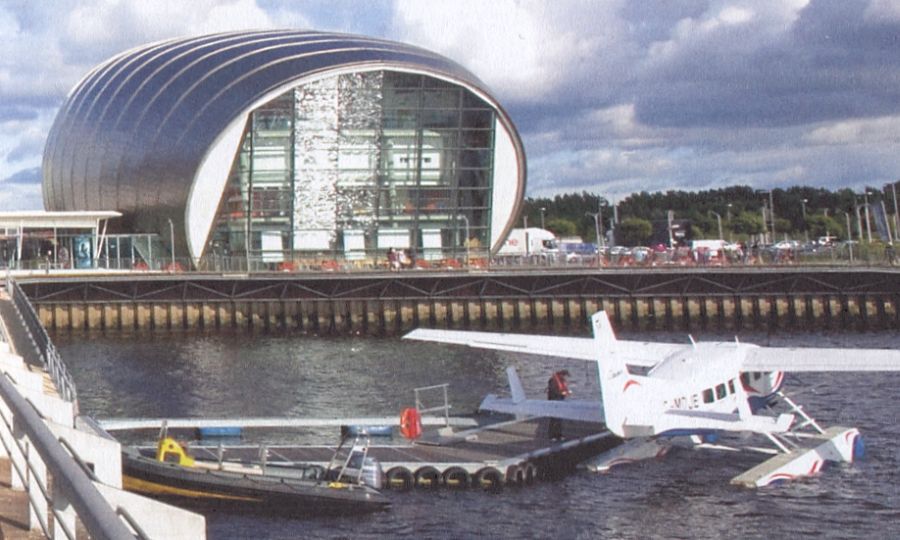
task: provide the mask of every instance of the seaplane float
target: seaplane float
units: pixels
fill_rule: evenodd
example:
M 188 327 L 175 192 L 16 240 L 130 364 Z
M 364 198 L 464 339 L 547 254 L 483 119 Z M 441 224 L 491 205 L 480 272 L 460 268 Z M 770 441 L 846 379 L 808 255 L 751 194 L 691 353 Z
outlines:
M 748 450 L 771 455 L 768 459 L 732 479 L 733 484 L 750 487 L 760 487 L 817 473 L 828 462 L 852 462 L 865 451 L 862 438 L 857 428 L 834 426 L 825 429 L 783 391 L 784 373 L 846 371 L 900 371 L 900 351 L 883 349 L 855 349 L 815 348 L 765 347 L 739 341 L 668 343 L 617 340 L 606 313 L 601 311 L 592 316 L 593 338 L 421 329 L 410 332 L 404 338 L 520 353 L 585 360 L 597 364 L 601 401 L 551 401 L 527 398 L 514 368 L 508 368 L 511 397 L 487 396 L 479 407 L 483 410 L 526 416 L 604 422 L 607 429 L 624 440 L 621 445 L 586 462 L 583 466 L 592 471 L 608 471 L 611 467 L 663 455 L 674 445 L 723 450 Z M 754 436 L 768 442 L 767 446 L 751 446 Z

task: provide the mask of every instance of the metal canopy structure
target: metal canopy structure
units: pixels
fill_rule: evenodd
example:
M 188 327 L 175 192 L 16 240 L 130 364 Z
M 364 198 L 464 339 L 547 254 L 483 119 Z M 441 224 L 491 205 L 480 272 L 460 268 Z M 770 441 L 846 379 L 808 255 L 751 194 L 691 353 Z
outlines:
M 17 268 L 23 259 L 44 260 L 43 264 L 47 267 L 60 265 L 69 266 L 76 255 L 75 235 L 87 238 L 79 243 L 84 251 L 79 260 L 85 266 L 98 257 L 105 241 L 107 224 L 110 219 L 119 218 L 122 214 L 116 211 L 13 211 L 0 213 L 0 249 L 3 261 Z M 29 246 L 27 242 L 34 244 Z
M 104 221 L 111 219 L 121 217 L 122 213 L 114 211 L 12 211 L 10 212 L 0 212 L 0 228 L 12 229 L 19 228 L 40 229 L 67 228 L 98 229 Z

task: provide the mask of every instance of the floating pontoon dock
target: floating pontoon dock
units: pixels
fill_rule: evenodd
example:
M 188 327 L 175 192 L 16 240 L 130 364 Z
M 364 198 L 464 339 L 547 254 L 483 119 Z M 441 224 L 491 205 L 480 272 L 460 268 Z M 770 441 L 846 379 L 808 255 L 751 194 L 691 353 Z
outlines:
M 368 456 L 376 458 L 384 471 L 388 486 L 397 489 L 438 486 L 459 487 L 475 486 L 494 488 L 503 485 L 519 485 L 571 472 L 581 461 L 619 445 L 622 441 L 598 423 L 564 421 L 564 441 L 550 441 L 547 437 L 547 419 L 503 420 L 460 430 L 449 429 L 427 430 L 422 437 L 412 442 L 395 435 L 390 438 L 370 437 Z M 189 452 L 197 459 L 223 462 L 264 463 L 268 466 L 303 464 L 326 466 L 335 454 L 337 445 L 277 445 L 217 444 L 211 439 L 189 444 Z M 340 425 L 372 426 L 382 424 L 381 418 L 335 420 L 292 420 L 290 424 L 307 426 Z M 169 428 L 210 427 L 209 421 L 183 419 L 166 421 Z M 103 421 L 102 425 L 109 430 L 124 426 L 149 428 L 154 421 Z M 221 426 L 238 424 L 222 419 L 214 423 Z M 462 418 L 455 421 L 474 425 L 474 420 Z M 141 452 L 152 454 L 156 448 L 144 447 Z M 253 424 L 252 420 L 246 420 L 244 425 Z M 274 420 L 265 423 L 270 428 Z

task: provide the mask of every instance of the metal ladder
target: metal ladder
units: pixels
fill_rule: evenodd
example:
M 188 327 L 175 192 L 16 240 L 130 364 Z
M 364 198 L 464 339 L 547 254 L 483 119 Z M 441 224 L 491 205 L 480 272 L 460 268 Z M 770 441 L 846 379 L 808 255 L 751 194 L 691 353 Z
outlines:
M 340 443 L 333 454 L 326 468 L 325 478 L 335 482 L 342 482 L 350 484 L 355 483 L 360 485 L 364 484 L 363 470 L 369 450 L 370 438 L 367 433 L 363 432 L 355 435 L 342 435 Z M 342 455 L 347 442 L 351 440 L 352 436 L 353 444 L 346 451 L 346 455 Z M 348 473 L 348 469 L 358 471 L 356 478 L 352 478 Z M 337 469 L 337 473 L 334 477 L 329 473 Z

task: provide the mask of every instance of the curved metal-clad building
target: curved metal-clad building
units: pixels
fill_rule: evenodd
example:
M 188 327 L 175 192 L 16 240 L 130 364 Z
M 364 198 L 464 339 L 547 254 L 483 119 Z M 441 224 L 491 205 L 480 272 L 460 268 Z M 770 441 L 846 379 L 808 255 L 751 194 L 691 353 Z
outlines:
M 468 247 L 499 249 L 525 194 L 525 158 L 522 144 L 508 115 L 475 76 L 447 58 L 410 45 L 354 35 L 289 30 L 228 33 L 164 41 L 124 52 L 93 69 L 74 87 L 58 114 L 47 141 L 43 165 L 43 198 L 47 210 L 117 210 L 124 215 L 118 227 L 129 232 L 157 232 L 167 245 L 172 232 L 178 256 L 238 256 L 270 262 L 329 255 L 357 259 L 370 258 L 388 248 L 409 249 L 424 257 L 446 257 Z

